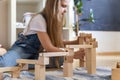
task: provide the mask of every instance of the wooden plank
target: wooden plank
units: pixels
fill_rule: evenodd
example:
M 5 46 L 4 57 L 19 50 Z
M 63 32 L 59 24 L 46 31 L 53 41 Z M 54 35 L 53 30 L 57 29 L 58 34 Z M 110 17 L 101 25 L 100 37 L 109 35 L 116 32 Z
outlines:
M 86 54 L 86 67 L 89 74 L 95 74 L 96 72 L 96 49 L 94 48 L 90 49 L 87 49 Z
M 45 74 L 46 68 L 45 70 L 45 65 L 41 66 L 39 65 L 35 65 L 35 80 L 45 80 Z
M 37 64 L 41 65 L 45 65 L 49 64 L 49 58 L 47 58 L 43 56 L 39 56 Z
M 117 62 L 116 68 L 119 68 L 120 70 L 120 62 Z
M 73 75 L 73 63 L 70 63 L 64 62 L 63 67 L 63 76 L 66 77 L 72 77 Z
M 0 73 L 0 80 L 3 80 L 3 73 Z
M 117 69 L 112 69 L 112 80 L 120 80 L 120 68 L 115 68 Z
M 0 70 L 0 72 L 4 72 L 11 71 L 16 71 L 20 69 L 20 67 L 1 67 Z
M 66 48 L 93 48 L 93 45 L 66 45 Z
M 18 63 L 31 64 L 36 64 L 37 62 L 37 60 L 33 60 L 25 59 L 17 59 L 16 63 L 17 62 Z
M 69 55 L 69 52 L 47 52 L 43 53 L 40 53 L 40 56 L 48 57 L 52 57 L 63 56 Z
M 28 64 L 40 64 L 41 61 L 39 60 L 33 60 L 23 59 L 19 59 L 18 58 L 17 63 Z M 49 58 L 45 58 L 44 56 L 43 64 L 49 64 Z

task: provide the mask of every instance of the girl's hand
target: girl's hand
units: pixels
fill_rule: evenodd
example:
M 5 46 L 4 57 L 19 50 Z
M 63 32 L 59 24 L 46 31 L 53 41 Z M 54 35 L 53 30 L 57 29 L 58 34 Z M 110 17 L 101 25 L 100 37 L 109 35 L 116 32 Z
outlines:
M 82 48 L 80 49 L 74 53 L 74 59 L 81 59 L 79 60 L 84 61 L 85 52 L 86 51 Z
M 0 49 L 2 47 L 1 43 L 0 45 Z
M 7 52 L 8 51 L 4 48 L 3 47 L 0 43 L 0 56 L 1 56 Z

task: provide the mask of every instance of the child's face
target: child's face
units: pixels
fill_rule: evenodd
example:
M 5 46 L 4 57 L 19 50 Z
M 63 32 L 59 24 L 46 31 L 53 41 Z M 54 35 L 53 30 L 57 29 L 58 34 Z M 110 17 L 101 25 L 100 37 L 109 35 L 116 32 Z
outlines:
M 67 7 L 69 3 L 70 0 L 61 0 L 60 3 L 60 14 L 64 15 L 65 12 L 66 14 L 67 8 Z

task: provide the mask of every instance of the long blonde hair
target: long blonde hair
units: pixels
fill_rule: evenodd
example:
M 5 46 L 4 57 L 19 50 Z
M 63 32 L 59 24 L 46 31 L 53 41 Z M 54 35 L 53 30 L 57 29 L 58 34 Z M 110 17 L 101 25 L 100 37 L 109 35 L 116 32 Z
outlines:
M 62 17 L 60 17 L 59 10 L 59 1 L 61 0 L 47 0 L 46 3 L 46 5 L 42 12 L 41 12 L 44 16 L 46 20 L 47 26 L 47 32 L 53 45 L 59 47 L 63 47 L 62 36 Z

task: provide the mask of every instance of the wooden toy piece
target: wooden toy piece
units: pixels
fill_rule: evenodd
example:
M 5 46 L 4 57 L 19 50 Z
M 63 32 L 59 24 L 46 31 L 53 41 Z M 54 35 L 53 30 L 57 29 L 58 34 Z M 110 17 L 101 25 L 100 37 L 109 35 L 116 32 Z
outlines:
M 20 75 L 20 71 L 23 70 L 28 70 L 28 64 L 18 64 L 20 65 L 16 66 L 20 68 L 17 70 L 15 70 L 11 73 L 13 78 L 18 78 Z
M 71 63 L 64 62 L 63 65 L 63 76 L 66 77 L 72 77 L 73 75 L 73 64 Z
M 0 69 L 0 73 L 4 72 L 8 71 L 7 72 L 19 70 L 19 67 L 1 67 Z
M 85 58 L 86 56 L 86 67 L 89 74 L 95 74 L 96 72 L 96 48 L 93 48 L 93 45 L 68 45 L 65 47 L 72 48 L 83 48 L 87 51 L 85 51 L 86 53 Z
M 79 65 L 80 67 L 84 67 L 85 63 L 85 56 L 83 56 L 81 61 L 81 59 L 79 59 Z M 84 48 L 80 48 L 80 52 L 83 53 L 85 53 L 85 49 Z
M 91 34 L 81 33 L 80 32 L 79 44 L 83 44 L 82 45 L 86 44 L 90 44 L 90 40 L 92 37 L 92 35 Z M 79 67 L 84 67 L 84 56 L 82 61 L 80 58 L 79 62 L 80 61 L 79 65 L 81 66 Z M 81 47 L 80 50 L 81 52 Z M 83 48 L 82 47 L 82 49 L 83 49 Z
M 84 44 L 84 37 L 80 37 L 79 40 L 79 44 Z
M 23 59 L 19 59 L 18 58 L 17 63 L 22 64 L 34 64 L 35 66 L 35 80 L 45 80 L 45 65 L 48 64 L 49 64 L 49 59 L 43 56 L 39 56 L 39 59 L 37 60 L 33 60 Z
M 84 37 L 86 35 L 84 33 L 80 33 L 79 35 L 80 37 Z
M 45 73 L 46 69 L 45 71 L 45 65 L 48 64 L 49 64 L 49 57 L 54 57 L 58 56 L 56 57 L 63 56 L 67 56 L 66 60 L 64 65 L 65 65 L 64 73 L 65 72 L 64 74 L 68 74 L 65 76 L 72 76 L 73 72 L 72 71 L 73 55 L 73 51 L 72 50 L 68 52 L 50 52 L 40 53 L 38 60 L 33 60 L 23 59 L 19 59 L 16 61 L 19 65 L 15 67 L 6 67 L 0 68 L 0 74 L 1 72 L 0 77 L 1 79 L 2 77 L 1 78 L 2 74 L 2 73 L 7 71 L 12 72 L 12 77 L 16 78 L 19 77 L 20 72 L 24 67 L 26 64 L 34 64 L 35 66 L 35 80 L 45 80 Z M 70 52 L 71 55 L 69 55 Z
M 20 74 L 20 71 L 23 69 L 24 65 L 20 66 L 21 65 L 14 67 L 1 67 L 0 69 L 0 73 L 7 72 L 11 72 L 12 78 L 18 78 Z M 23 66 L 23 67 L 22 68 L 22 66 Z M 0 78 L 0 80 L 1 80 L 1 79 Z
M 17 71 L 20 71 L 20 67 L 1 67 L 0 70 L 0 74 L 2 74 L 4 72 L 11 72 L 12 74 L 13 79 L 14 78 L 18 78 L 19 76 L 19 72 Z
M 3 73 L 0 73 L 0 80 L 3 80 Z
M 93 48 L 93 45 L 81 45 L 77 44 L 79 45 L 66 45 L 67 48 Z
M 69 52 L 47 52 L 43 53 L 40 53 L 38 60 L 33 60 L 23 59 L 19 59 L 18 58 L 17 63 L 22 64 L 34 64 L 35 66 L 35 80 L 45 80 L 45 70 L 46 72 L 45 65 L 48 64 L 49 64 L 49 57 L 56 57 L 57 55 L 57 57 L 61 56 L 65 56 L 69 54 Z
M 74 49 L 72 48 L 68 50 L 69 54 L 70 55 L 66 55 L 64 59 L 64 62 L 71 63 L 73 63 L 74 51 Z
M 86 67 L 89 74 L 95 74 L 96 72 L 96 49 L 94 48 L 87 48 L 86 51 Z
M 116 69 L 112 69 L 112 78 L 111 76 L 112 80 L 120 80 L 120 68 L 114 68 Z
M 87 34 L 87 36 L 90 40 L 92 38 L 92 34 Z
M 39 56 L 39 60 L 38 58 L 39 61 L 38 62 L 40 63 L 36 64 L 35 65 L 35 80 L 45 80 L 45 70 L 46 72 L 45 66 L 46 64 L 45 63 L 49 64 L 49 59 L 45 59 L 45 57 L 43 56 Z
M 116 68 L 120 68 L 120 62 L 117 62 Z
M 59 63 L 60 57 L 55 57 L 55 63 L 58 69 L 60 68 L 60 64 Z
M 73 56 L 74 52 L 72 48 L 70 51 L 69 49 L 69 53 L 70 55 L 65 56 L 65 59 L 63 65 L 63 76 L 66 77 L 72 77 L 73 75 Z

